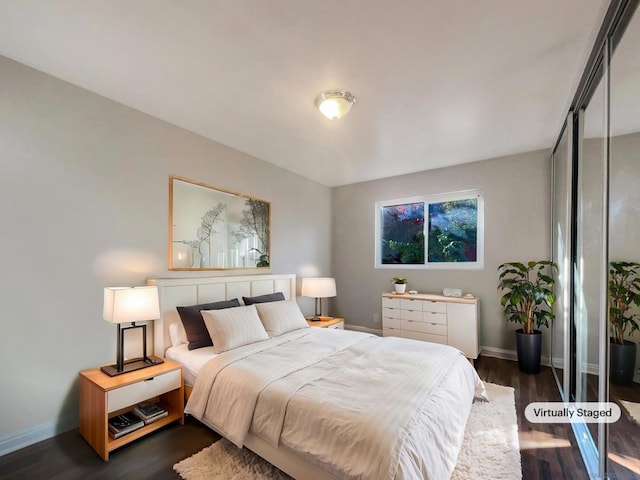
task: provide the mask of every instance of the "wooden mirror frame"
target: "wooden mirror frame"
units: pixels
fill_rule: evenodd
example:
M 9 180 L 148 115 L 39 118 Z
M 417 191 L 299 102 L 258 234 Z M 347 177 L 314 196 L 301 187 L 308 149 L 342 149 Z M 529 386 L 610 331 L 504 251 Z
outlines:
M 271 204 L 265 201 L 191 180 L 172 174 L 169 180 L 169 270 L 211 270 L 270 269 L 270 218 Z

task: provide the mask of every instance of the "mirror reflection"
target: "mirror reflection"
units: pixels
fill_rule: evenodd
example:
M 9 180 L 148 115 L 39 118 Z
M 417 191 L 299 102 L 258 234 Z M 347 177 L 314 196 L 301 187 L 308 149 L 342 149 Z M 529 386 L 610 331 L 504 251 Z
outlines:
M 175 176 L 170 176 L 170 245 L 169 258 L 171 270 L 202 270 L 221 269 L 266 268 L 270 267 L 270 203 L 243 195 L 223 190 L 201 183 Z

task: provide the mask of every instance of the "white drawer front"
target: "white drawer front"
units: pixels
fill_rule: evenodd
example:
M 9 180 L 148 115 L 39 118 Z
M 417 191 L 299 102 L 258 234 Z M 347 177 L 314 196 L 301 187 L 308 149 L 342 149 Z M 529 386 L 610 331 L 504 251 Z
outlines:
M 425 333 L 419 332 L 403 331 L 403 337 L 422 341 L 433 342 L 431 343 L 447 344 L 447 336 L 436 335 Z
M 397 328 L 399 329 L 401 325 L 401 321 L 399 318 L 389 317 L 385 317 L 387 316 L 383 317 L 383 328 Z
M 400 328 L 393 328 L 383 327 L 383 336 L 385 337 L 389 336 L 402 337 Z
M 125 386 L 107 392 L 107 404 L 109 413 L 127 407 L 132 406 L 148 399 L 181 387 L 181 370 L 176 370 L 160 375 L 156 376 L 150 379 Z
M 446 336 L 447 336 L 447 325 L 441 324 L 424 323 L 424 330 L 421 330 L 426 333 L 430 333 L 435 335 Z
M 400 314 L 401 310 L 400 309 L 387 307 L 383 307 L 382 311 L 382 315 L 385 317 L 391 317 L 400 318 L 401 312 Z
M 344 329 L 344 322 L 341 322 L 334 324 L 327 327 L 329 329 Z
M 421 322 L 407 321 L 403 320 L 401 327 L 402 331 L 409 331 L 427 333 L 444 336 L 448 335 L 447 334 L 447 326 L 440 324 L 433 324 Z
M 427 312 L 446 313 L 447 309 L 446 310 L 447 304 L 444 302 L 439 302 L 426 300 L 421 303 L 423 304 L 422 311 Z
M 438 324 L 447 325 L 447 314 L 443 313 L 429 312 L 423 312 L 422 320 L 427 323 L 434 323 Z
M 402 309 L 413 310 L 419 310 L 421 311 L 423 309 L 422 304 L 425 303 L 421 300 L 411 299 L 401 299 L 401 307 Z
M 401 328 L 403 332 L 409 331 L 416 332 L 424 332 L 425 326 L 428 325 L 421 321 L 402 320 Z
M 401 308 L 401 299 L 397 298 L 391 298 L 383 297 L 382 300 L 382 306 L 385 307 L 394 308 L 398 309 Z
M 405 320 L 422 321 L 423 314 L 422 311 L 418 310 L 403 310 L 405 309 L 401 310 L 401 314 L 400 319 Z

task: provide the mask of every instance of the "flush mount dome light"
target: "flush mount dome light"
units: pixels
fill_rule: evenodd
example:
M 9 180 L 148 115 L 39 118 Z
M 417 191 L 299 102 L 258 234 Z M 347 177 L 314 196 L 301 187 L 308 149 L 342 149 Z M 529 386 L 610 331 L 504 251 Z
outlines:
M 332 120 L 344 117 L 351 109 L 356 102 L 356 98 L 349 92 L 344 90 L 330 90 L 320 94 L 316 99 L 315 104 L 322 114 L 327 118 Z

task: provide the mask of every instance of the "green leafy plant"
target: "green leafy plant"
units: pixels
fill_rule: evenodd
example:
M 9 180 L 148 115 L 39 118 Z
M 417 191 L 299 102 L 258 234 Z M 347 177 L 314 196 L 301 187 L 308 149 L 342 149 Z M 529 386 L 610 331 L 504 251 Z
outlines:
M 610 262 L 608 291 L 609 289 L 609 320 L 612 338 L 616 344 L 624 345 L 624 337 L 626 333 L 632 333 L 640 328 L 637 319 L 639 314 L 630 312 L 632 305 L 640 306 L 640 264 L 633 262 Z
M 402 277 L 393 277 L 393 283 L 396 284 L 407 284 L 407 279 Z
M 528 263 L 512 262 L 504 263 L 498 267 L 499 275 L 499 284 L 498 289 L 505 292 L 501 299 L 501 303 L 508 320 L 516 323 L 520 323 L 525 334 L 533 334 L 534 327 L 539 328 L 543 325 L 548 327 L 548 321 L 555 317 L 552 311 L 556 298 L 552 290 L 554 282 L 552 275 L 557 268 L 555 263 L 548 261 L 529 261 Z

